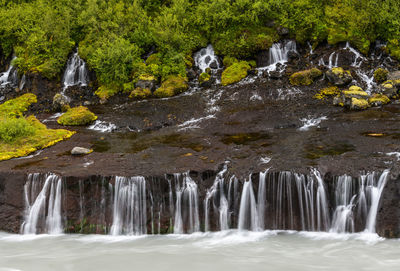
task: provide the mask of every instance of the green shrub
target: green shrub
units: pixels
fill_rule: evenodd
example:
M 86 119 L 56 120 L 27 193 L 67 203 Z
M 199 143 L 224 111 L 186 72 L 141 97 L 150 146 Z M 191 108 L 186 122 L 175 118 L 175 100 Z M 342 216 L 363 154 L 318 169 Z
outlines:
M 22 137 L 25 137 L 34 135 L 35 131 L 35 129 L 26 119 L 22 117 L 18 118 L 12 118 L 6 117 L 8 118 L 0 118 L 0 140 L 5 142 L 7 143 L 11 143 Z
M 387 80 L 388 70 L 387 70 L 383 68 L 378 68 L 378 69 L 374 71 L 374 78 L 375 82 L 380 83 L 381 83 Z

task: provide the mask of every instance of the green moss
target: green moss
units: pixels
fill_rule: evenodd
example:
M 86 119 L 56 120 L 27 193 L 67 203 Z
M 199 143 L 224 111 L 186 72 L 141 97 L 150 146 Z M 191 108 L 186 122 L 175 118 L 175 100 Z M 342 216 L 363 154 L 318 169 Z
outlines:
M 6 101 L 6 102 L 0 105 L 0 116 L 7 116 L 11 117 L 22 116 L 22 115 L 28 108 L 32 103 L 36 103 L 37 99 L 35 95 L 30 93 L 28 93 L 14 99 Z
M 129 96 L 129 98 L 141 99 L 145 99 L 151 97 L 152 93 L 151 90 L 147 89 L 143 89 L 138 87 L 133 90 Z
M 205 73 L 201 73 L 199 77 L 199 82 L 200 84 L 205 82 L 209 81 L 211 76 L 209 75 L 211 74 Z
M 291 84 L 297 86 L 301 86 L 301 85 L 305 86 L 310 85 L 314 82 L 314 80 L 322 75 L 322 71 L 316 68 L 312 68 L 312 69 L 301 71 L 295 73 L 291 75 L 289 79 Z
M 106 100 L 113 96 L 119 92 L 119 88 L 115 86 L 100 86 L 96 92 L 94 93 L 102 100 Z
M 381 83 L 387 80 L 388 70 L 387 70 L 383 68 L 378 68 L 378 69 L 374 71 L 374 78 L 375 82 L 380 83 Z
M 247 76 L 247 72 L 251 68 L 248 62 L 244 61 L 239 61 L 241 62 L 234 63 L 230 66 L 227 67 L 223 72 L 221 78 L 221 82 L 224 86 L 235 83 L 240 81 Z
M 78 106 L 80 107 L 70 108 L 68 111 L 58 118 L 57 122 L 61 125 L 70 126 L 79 126 L 86 125 L 96 120 L 97 118 L 98 117 L 87 108 L 83 106 Z
M 390 102 L 390 100 L 386 95 L 380 94 L 375 94 L 370 98 L 369 99 L 369 103 L 373 105 L 377 105 L 377 106 L 386 104 Z
M 159 54 L 151 54 L 146 60 L 146 64 L 149 65 L 161 65 L 161 61 L 160 56 Z
M 188 89 L 187 78 L 186 78 L 179 76 L 170 76 L 162 83 L 161 87 L 157 89 L 154 93 L 155 96 L 161 98 L 167 97 L 171 97 L 179 94 L 187 90 Z
M 228 56 L 225 56 L 223 60 L 223 64 L 226 68 L 234 64 L 234 63 L 238 63 L 239 62 L 236 58 Z
M 344 73 L 347 73 L 347 75 L 351 76 L 351 74 L 349 70 L 345 70 L 341 67 L 335 67 L 330 70 L 334 73 L 332 74 L 334 74 L 339 77 L 341 78 L 342 77 L 346 74 Z
M 153 81 L 157 79 L 153 76 L 154 75 L 149 74 L 143 74 L 139 76 L 139 80 L 148 81 Z
M 390 54 L 399 60 L 400 60 L 400 41 L 397 39 L 390 39 L 387 48 Z
M 335 28 L 330 28 L 328 31 L 328 35 L 327 39 L 328 43 L 333 45 L 339 43 L 339 42 L 343 42 L 347 41 L 347 34 L 345 31 Z
M 361 96 L 365 97 L 369 96 L 367 92 L 363 91 L 362 88 L 361 88 L 357 86 L 351 86 L 347 91 L 343 91 L 343 94 L 346 96 Z
M 324 88 L 322 89 L 316 94 L 314 96 L 315 99 L 324 99 L 328 97 L 335 96 L 340 94 L 340 92 L 339 88 L 335 86 L 331 86 L 331 87 Z
M 38 121 L 34 116 L 25 117 L 21 114 L 26 111 L 31 103 L 36 102 L 36 96 L 32 94 L 26 94 L 8 101 L 1 105 L 0 106 L 0 160 L 6 160 L 17 157 L 25 156 L 33 152 L 53 145 L 60 141 L 70 137 L 75 133 L 70 131 L 60 129 L 58 130 L 49 129 L 43 124 Z
M 369 104 L 367 100 L 366 99 L 362 99 L 354 98 L 354 96 L 351 100 L 351 109 L 367 109 L 369 106 Z

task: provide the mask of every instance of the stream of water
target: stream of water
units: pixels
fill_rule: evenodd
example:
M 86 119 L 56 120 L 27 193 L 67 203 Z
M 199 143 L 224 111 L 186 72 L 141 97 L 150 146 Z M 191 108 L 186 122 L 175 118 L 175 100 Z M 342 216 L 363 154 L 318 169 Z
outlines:
M 252 232 L 245 231 L 241 232 L 232 230 L 213 233 L 197 233 L 189 235 L 156 235 L 134 236 L 66 235 L 51 236 L 47 235 L 26 236 L 0 233 L 0 271 L 17 270 L 38 270 L 42 271 L 51 270 L 162 270 L 220 270 L 379 270 L 397 270 L 400 265 L 400 248 L 398 240 L 388 240 L 382 239 L 372 234 L 343 234 L 304 232 L 276 231 Z

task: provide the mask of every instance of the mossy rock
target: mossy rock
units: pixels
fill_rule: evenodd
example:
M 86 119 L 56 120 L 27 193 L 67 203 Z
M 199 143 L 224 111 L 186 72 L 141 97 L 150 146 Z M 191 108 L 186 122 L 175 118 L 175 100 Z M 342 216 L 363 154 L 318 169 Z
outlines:
M 86 107 L 82 106 L 71 108 L 68 111 L 58 118 L 57 122 L 61 125 L 68 126 L 81 126 L 86 125 L 91 123 L 97 119 L 97 116 L 93 113 Z
M 345 70 L 341 67 L 336 67 L 329 70 L 326 73 L 327 80 L 328 79 L 333 85 L 338 86 L 343 86 L 349 84 L 353 79 L 349 70 Z
M 388 70 L 387 70 L 383 68 L 378 68 L 378 69 L 374 71 L 374 81 L 378 83 L 381 83 L 387 80 L 388 72 L 389 74 Z
M 355 97 L 353 96 L 362 97 L 367 97 L 369 96 L 367 92 L 363 91 L 364 90 L 360 87 L 356 86 L 351 86 L 348 90 L 344 91 L 343 90 L 343 94 L 347 97 Z
M 247 75 L 248 69 L 249 71 L 251 67 L 247 61 L 239 61 L 241 62 L 234 63 L 223 71 L 221 78 L 221 82 L 223 86 L 229 85 L 240 81 L 246 77 Z
M 369 98 L 369 104 L 373 106 L 380 106 L 386 104 L 387 104 L 391 101 L 390 100 L 386 95 L 380 94 L 374 94 L 373 96 Z
M 314 81 L 315 79 L 323 75 L 322 71 L 316 68 L 312 68 L 312 69 L 296 72 L 291 75 L 289 79 L 291 84 L 297 86 L 304 86 L 311 85 Z
M 234 63 L 238 63 L 239 62 L 236 58 L 228 56 L 225 56 L 223 60 L 223 64 L 226 68 L 234 64 Z
M 155 96 L 160 98 L 171 97 L 179 94 L 187 90 L 188 89 L 187 78 L 186 78 L 179 76 L 170 76 L 162 83 L 161 87 L 157 89 L 154 93 Z
M 210 74 L 206 73 L 201 73 L 199 77 L 199 83 L 201 84 L 210 80 L 211 77 Z
M 366 109 L 370 106 L 367 100 L 365 99 L 352 98 L 351 100 L 351 104 L 350 109 L 355 110 L 362 110 Z
M 316 94 L 314 96 L 315 99 L 321 99 L 319 100 L 325 99 L 329 97 L 339 95 L 340 93 L 340 92 L 339 88 L 335 86 L 331 86 L 331 87 L 324 88 L 322 89 Z
M 145 89 L 138 87 L 133 90 L 129 96 L 129 98 L 141 99 L 145 99 L 151 97 L 152 93 L 150 89 L 145 88 Z
M 156 81 L 157 79 L 158 78 L 154 78 L 156 77 L 150 74 L 143 74 L 139 76 L 138 80 L 149 81 Z

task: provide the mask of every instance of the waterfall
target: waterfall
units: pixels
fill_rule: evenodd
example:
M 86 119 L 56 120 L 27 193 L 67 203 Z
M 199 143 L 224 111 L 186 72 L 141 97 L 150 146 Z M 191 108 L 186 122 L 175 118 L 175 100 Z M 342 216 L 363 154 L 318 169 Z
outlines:
M 240 203 L 239 216 L 238 229 L 243 230 L 260 231 L 259 220 L 257 209 L 257 205 L 253 189 L 252 183 L 251 176 L 250 176 L 248 181 L 245 182 L 243 186 L 242 195 Z
M 356 67 L 360 67 L 362 63 L 365 59 L 357 50 L 352 47 L 351 47 L 349 42 L 346 42 L 346 44 L 344 48 L 346 50 L 348 50 L 354 54 L 354 60 L 351 66 Z
M 113 221 L 110 234 L 115 235 L 119 235 L 123 234 L 128 235 L 138 235 L 147 233 L 147 217 L 146 200 L 147 202 L 146 193 L 146 181 L 144 177 L 116 177 L 115 182 L 114 195 Z
M 265 67 L 259 68 L 259 70 L 274 71 L 276 71 L 279 65 L 277 64 L 284 65 L 289 59 L 289 53 L 292 52 L 298 54 L 296 44 L 296 42 L 291 40 L 287 40 L 289 41 L 285 41 L 282 43 L 274 43 L 269 50 L 269 65 Z
M 190 177 L 188 173 L 182 174 L 174 174 L 176 193 L 175 215 L 174 226 L 174 233 L 179 234 L 186 232 L 191 233 L 200 231 L 199 213 L 198 196 L 198 189 L 197 185 Z
M 368 186 L 367 188 L 369 191 L 371 206 L 368 214 L 366 226 L 366 232 L 373 233 L 375 233 L 375 228 L 377 212 L 380 200 L 381 194 L 382 196 L 383 189 L 386 184 L 389 171 L 385 170 L 381 175 L 376 185 L 372 183 L 373 182 L 367 184 Z
M 346 175 L 343 175 L 338 178 L 335 191 L 335 195 L 336 209 L 333 216 L 331 229 L 329 230 L 332 232 L 344 233 L 345 232 L 354 232 L 354 218 L 353 214 L 354 202 L 356 197 L 353 193 L 353 181 L 351 177 Z
M 318 183 L 317 194 L 317 200 L 316 204 L 317 210 L 317 230 L 319 231 L 323 231 L 329 228 L 329 222 L 328 203 L 323 180 L 320 174 L 317 170 L 313 169 L 312 172 L 313 174 L 316 178 Z
M 78 50 L 68 59 L 67 66 L 65 72 L 64 71 L 63 82 L 64 90 L 68 88 L 69 87 L 78 85 L 81 86 L 87 86 L 88 82 L 88 72 L 86 67 L 86 63 L 79 57 Z
M 213 46 L 210 44 L 205 48 L 203 48 L 194 54 L 194 58 L 195 64 L 202 72 L 205 72 L 207 68 L 211 68 L 213 70 L 219 69 L 220 68 L 220 64 L 218 58 L 215 54 Z
M 17 86 L 18 84 L 18 72 L 16 68 L 11 64 L 13 60 L 17 59 L 14 56 L 9 66 L 8 70 L 2 73 L 0 77 L 0 86 L 3 87 L 8 86 L 6 85 Z
M 25 204 L 25 218 L 21 228 L 22 234 L 35 234 L 40 233 L 61 234 L 63 231 L 61 212 L 61 197 L 62 181 L 59 176 L 52 174 L 45 176 L 44 185 L 40 174 L 29 174 L 28 180 L 24 186 Z

